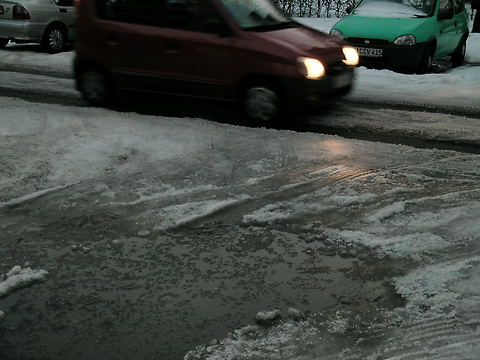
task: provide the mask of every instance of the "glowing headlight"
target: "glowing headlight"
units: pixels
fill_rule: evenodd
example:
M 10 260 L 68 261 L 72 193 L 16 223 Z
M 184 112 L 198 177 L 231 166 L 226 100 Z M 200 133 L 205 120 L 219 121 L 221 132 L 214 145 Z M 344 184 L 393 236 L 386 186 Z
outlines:
M 330 35 L 340 39 L 343 40 L 344 38 L 344 36 L 342 32 L 338 30 L 334 29 L 333 28 L 330 32 Z
M 395 39 L 394 42 L 395 45 L 414 45 L 416 44 L 416 40 L 415 36 L 411 35 L 404 35 Z
M 359 56 L 357 51 L 354 47 L 344 46 L 343 48 L 343 52 L 345 56 L 345 60 L 342 61 L 347 65 L 355 66 L 358 65 L 359 61 Z
M 309 79 L 318 79 L 324 76 L 325 72 L 325 69 L 322 63 L 317 59 L 301 57 L 297 59 L 298 69 L 300 73 L 304 76 Z

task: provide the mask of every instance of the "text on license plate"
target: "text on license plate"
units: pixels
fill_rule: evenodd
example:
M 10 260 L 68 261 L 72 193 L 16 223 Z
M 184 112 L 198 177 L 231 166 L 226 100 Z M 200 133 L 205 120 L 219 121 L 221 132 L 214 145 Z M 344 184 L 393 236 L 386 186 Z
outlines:
M 368 48 L 360 47 L 355 48 L 360 56 L 371 57 L 382 57 L 383 55 L 383 49 Z

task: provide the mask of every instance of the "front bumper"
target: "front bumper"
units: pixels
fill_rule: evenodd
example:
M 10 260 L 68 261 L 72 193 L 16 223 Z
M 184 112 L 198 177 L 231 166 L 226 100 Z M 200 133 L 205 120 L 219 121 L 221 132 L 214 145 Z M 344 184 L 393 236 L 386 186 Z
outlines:
M 342 64 L 342 66 L 334 67 L 327 69 L 325 76 L 317 80 L 305 79 L 307 78 L 298 79 L 284 78 L 280 80 L 286 98 L 290 107 L 298 107 L 321 104 L 331 99 L 343 96 L 349 93 L 353 86 L 354 72 L 354 66 L 346 66 Z
M 427 46 L 426 42 L 416 44 L 409 46 L 399 46 L 386 41 L 374 40 L 370 41 L 370 44 L 366 45 L 364 39 L 350 38 L 345 40 L 352 46 L 356 48 L 377 49 L 382 49 L 383 53 L 382 57 L 374 57 L 360 56 L 359 66 L 365 66 L 374 68 L 407 69 L 415 71 L 418 68 Z

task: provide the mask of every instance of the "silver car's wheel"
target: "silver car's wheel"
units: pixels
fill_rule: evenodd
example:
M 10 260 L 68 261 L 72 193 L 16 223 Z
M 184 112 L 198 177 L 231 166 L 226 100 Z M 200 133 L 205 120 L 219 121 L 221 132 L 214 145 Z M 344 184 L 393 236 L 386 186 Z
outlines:
M 58 53 L 64 48 L 65 44 L 65 36 L 63 32 L 60 28 L 56 27 L 51 27 L 45 31 L 43 40 L 43 44 L 47 51 L 51 53 Z
M 80 84 L 80 88 L 84 97 L 88 101 L 92 104 L 97 106 L 102 105 L 106 103 L 110 95 L 110 87 L 108 81 L 102 72 L 95 70 L 91 69 L 86 71 L 81 75 Z
M 278 117 L 280 110 L 280 101 L 278 95 L 271 87 L 264 85 L 257 85 L 249 88 L 245 93 L 243 101 L 245 112 L 250 119 L 258 123 L 266 123 L 271 122 Z

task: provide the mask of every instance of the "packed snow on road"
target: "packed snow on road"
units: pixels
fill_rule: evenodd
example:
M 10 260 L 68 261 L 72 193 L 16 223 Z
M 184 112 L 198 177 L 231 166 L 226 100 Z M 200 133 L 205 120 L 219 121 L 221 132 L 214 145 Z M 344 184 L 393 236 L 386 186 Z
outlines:
M 161 337 L 189 337 L 188 348 L 182 349 L 185 359 L 476 359 L 480 357 L 480 160 L 477 154 L 346 139 L 336 136 L 221 124 L 200 119 L 153 116 L 96 108 L 42 104 L 11 97 L 0 97 L 0 228 L 3 238 L 0 283 L 0 352 L 7 359 L 40 351 L 48 358 L 168 358 L 168 349 Z M 480 37 L 475 33 L 469 39 L 465 66 L 433 74 L 417 76 L 362 68 L 357 70 L 355 91 L 348 96 L 351 101 L 376 101 L 385 107 L 381 121 L 371 109 L 337 118 L 323 117 L 324 123 L 353 128 L 358 126 L 430 140 L 450 141 L 477 146 L 480 138 L 479 118 L 416 111 L 393 111 L 386 106 L 390 101 L 420 104 L 427 109 L 437 106 L 480 110 Z M 14 44 L 1 51 L 2 67 L 0 85 L 3 89 L 25 88 L 78 96 L 71 79 L 11 71 L 19 64 L 29 64 L 40 70 L 60 68 L 67 73 L 75 52 L 54 55 L 12 50 Z M 327 31 L 333 22 L 329 19 L 304 19 L 309 25 Z M 197 327 L 223 329 L 207 332 L 205 337 L 195 335 Z

